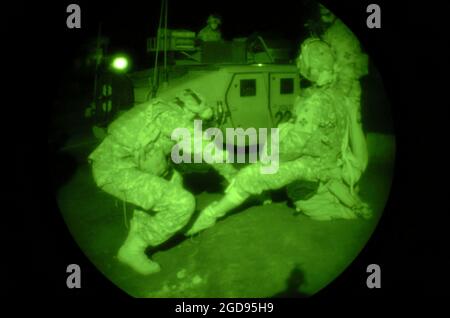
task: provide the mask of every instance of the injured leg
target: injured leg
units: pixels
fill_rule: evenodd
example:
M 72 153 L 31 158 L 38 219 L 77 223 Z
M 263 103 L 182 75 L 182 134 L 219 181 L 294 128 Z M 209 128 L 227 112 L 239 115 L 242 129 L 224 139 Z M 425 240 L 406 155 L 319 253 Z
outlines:
M 192 235 L 201 231 L 214 225 L 217 219 L 223 216 L 230 211 L 238 207 L 247 200 L 250 196 L 259 195 L 265 191 L 279 189 L 297 179 L 315 180 L 315 176 L 307 166 L 301 161 L 292 161 L 281 164 L 278 171 L 274 174 L 262 174 L 260 168 L 260 164 L 256 163 L 246 167 L 239 171 L 235 178 L 228 188 L 224 197 L 218 202 L 213 203 L 200 212 L 199 216 L 191 228 L 187 231 L 186 235 Z
M 193 235 L 203 230 L 212 226 L 216 223 L 216 220 L 235 208 L 241 205 L 249 196 L 243 196 L 239 194 L 235 188 L 230 188 L 225 195 L 220 201 L 216 201 L 212 203 L 200 212 L 198 217 L 190 229 L 186 233 L 186 235 Z

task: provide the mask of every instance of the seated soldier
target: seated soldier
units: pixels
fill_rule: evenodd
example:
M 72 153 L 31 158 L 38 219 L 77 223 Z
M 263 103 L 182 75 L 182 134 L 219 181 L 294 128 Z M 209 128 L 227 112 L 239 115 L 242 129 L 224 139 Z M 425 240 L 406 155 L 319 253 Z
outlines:
M 280 160 L 279 170 L 274 174 L 260 174 L 260 162 L 246 167 L 239 171 L 226 191 L 226 195 L 218 202 L 215 202 L 203 210 L 187 234 L 192 235 L 215 224 L 216 219 L 223 216 L 231 210 L 239 206 L 251 196 L 260 194 L 264 191 L 278 189 L 291 184 L 296 181 L 306 181 L 316 183 L 318 189 L 309 200 L 294 198 L 297 209 L 315 219 L 326 220 L 337 218 L 354 218 L 360 215 L 369 216 L 368 208 L 359 198 L 353 189 L 367 163 L 365 159 L 366 149 L 354 149 L 353 147 L 365 146 L 355 126 L 358 110 L 348 109 L 355 104 L 348 102 L 343 91 L 336 81 L 337 77 L 334 71 L 334 55 L 328 44 L 316 38 L 306 40 L 302 45 L 298 63 L 300 73 L 314 84 L 304 95 L 296 100 L 294 121 L 282 124 L 279 128 L 280 142 L 279 146 Z

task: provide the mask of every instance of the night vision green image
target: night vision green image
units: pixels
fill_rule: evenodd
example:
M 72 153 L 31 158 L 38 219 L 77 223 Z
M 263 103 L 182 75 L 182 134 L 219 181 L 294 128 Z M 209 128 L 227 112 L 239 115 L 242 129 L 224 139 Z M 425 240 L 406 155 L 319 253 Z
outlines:
M 299 11 L 286 7 L 261 9 L 258 16 L 250 5 L 237 12 L 224 2 L 201 8 L 188 16 L 189 3 L 163 0 L 148 10 L 138 6 L 130 9 L 136 21 L 128 27 L 115 21 L 120 12 L 108 11 L 100 24 L 95 24 L 61 86 L 60 97 L 54 106 L 50 141 L 56 155 L 54 179 L 59 209 L 75 241 L 97 269 L 128 295 L 140 297 L 309 297 L 326 287 L 346 269 L 363 249 L 376 227 L 388 198 L 394 166 L 395 142 L 388 102 L 379 73 L 358 39 L 344 23 L 323 5 L 309 1 L 297 4 Z M 274 28 L 266 22 L 274 15 L 281 17 Z

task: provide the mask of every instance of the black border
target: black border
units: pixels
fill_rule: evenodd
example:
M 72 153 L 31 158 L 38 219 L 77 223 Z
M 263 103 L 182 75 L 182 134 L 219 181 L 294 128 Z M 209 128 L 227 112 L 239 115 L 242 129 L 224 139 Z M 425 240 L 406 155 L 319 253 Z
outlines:
M 446 126 L 438 123 L 442 102 L 432 93 L 443 82 L 444 67 L 449 61 L 440 49 L 446 44 L 445 10 L 432 1 L 419 5 L 404 1 L 376 1 L 382 8 L 382 28 L 369 30 L 365 26 L 365 8 L 372 1 L 322 1 L 331 9 L 354 31 L 374 61 L 383 78 L 387 94 L 392 106 L 397 143 L 396 169 L 390 197 L 383 216 L 372 238 L 358 257 L 337 280 L 310 299 L 276 300 L 284 308 L 294 309 L 303 303 L 320 304 L 361 300 L 383 304 L 391 300 L 405 299 L 411 307 L 438 296 L 444 269 L 442 258 L 445 250 L 442 235 L 443 210 L 436 197 L 447 195 L 437 188 L 434 177 L 442 177 L 437 167 L 442 156 L 431 151 L 439 145 L 438 137 Z M 65 2 L 50 4 L 29 4 L 23 3 L 7 4 L 5 10 L 10 13 L 4 22 L 5 40 L 8 44 L 7 55 L 8 88 L 5 95 L 12 98 L 5 103 L 9 105 L 4 116 L 5 137 L 11 141 L 14 152 L 12 169 L 6 169 L 15 181 L 8 195 L 8 208 L 4 212 L 10 214 L 11 220 L 5 221 L 8 251 L 7 291 L 10 296 L 17 296 L 22 299 L 62 299 L 80 304 L 89 299 L 128 300 L 127 296 L 98 272 L 81 252 L 71 237 L 57 207 L 50 189 L 48 147 L 46 140 L 47 113 L 43 110 L 52 102 L 66 56 L 70 56 L 70 44 L 81 39 L 79 35 L 64 39 L 65 32 L 58 29 L 65 21 Z M 71 263 L 80 264 L 83 269 L 83 289 L 70 291 L 65 285 L 65 267 Z M 365 287 L 366 266 L 371 263 L 381 264 L 383 271 L 383 288 L 371 291 Z M 164 312 L 169 312 L 177 300 L 163 301 L 147 300 Z

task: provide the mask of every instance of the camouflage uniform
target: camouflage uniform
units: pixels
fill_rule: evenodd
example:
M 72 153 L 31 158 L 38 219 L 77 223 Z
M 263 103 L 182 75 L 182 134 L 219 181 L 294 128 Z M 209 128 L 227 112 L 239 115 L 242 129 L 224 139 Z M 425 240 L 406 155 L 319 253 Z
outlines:
M 218 30 L 214 30 L 208 25 L 205 27 L 199 32 L 197 37 L 201 40 L 206 42 L 211 41 L 221 41 L 222 39 L 221 32 L 217 29 Z
M 171 132 L 178 127 L 188 127 L 192 125 L 192 121 L 178 105 L 166 103 L 159 100 L 155 100 L 135 107 L 121 116 L 108 127 L 108 135 L 89 157 L 92 162 L 94 180 L 98 186 L 111 195 L 138 206 L 134 213 L 133 221 L 137 230 L 149 245 L 156 246 L 168 239 L 172 234 L 180 229 L 187 223 L 195 208 L 195 200 L 192 194 L 187 191 L 182 187 L 181 176 L 174 170 L 170 168 L 169 155 L 175 142 L 171 140 Z
M 296 119 L 294 123 L 290 122 L 281 124 L 279 128 L 280 138 L 279 152 L 280 156 L 280 163 L 278 171 L 273 174 L 261 174 L 260 169 L 260 163 L 248 166 L 243 169 L 237 174 L 233 185 L 242 196 L 257 195 L 266 190 L 278 189 L 297 180 L 318 181 L 318 171 L 335 167 L 345 129 L 346 118 L 345 109 L 334 103 L 333 88 L 326 89 L 314 89 L 309 97 L 298 99 L 295 111 Z
M 359 41 L 349 28 L 339 19 L 336 19 L 330 27 L 326 30 L 322 36 L 323 41 L 327 42 L 330 46 L 335 56 L 335 71 L 337 75 L 337 84 L 342 88 L 344 93 L 349 99 L 355 109 L 360 109 L 361 91 L 361 86 L 359 80 L 363 76 L 368 74 L 368 56 L 362 52 Z
M 342 91 L 334 86 L 320 88 L 316 87 L 309 89 L 305 96 L 297 100 L 295 107 L 296 118 L 294 123 L 288 123 L 280 125 L 280 161 L 279 170 L 274 174 L 261 174 L 260 169 L 260 163 L 248 166 L 243 169 L 236 175 L 235 180 L 227 191 L 240 196 L 242 200 L 252 195 L 260 195 L 263 191 L 278 189 L 288 185 L 288 193 L 299 211 L 316 219 L 326 220 L 334 218 L 354 218 L 360 211 L 362 203 L 354 193 L 351 194 L 352 198 L 357 204 L 353 207 L 344 206 L 339 197 L 333 191 L 334 187 L 344 186 L 346 190 L 349 186 L 344 183 L 342 176 L 346 160 L 343 150 L 346 144 L 349 120 Z
M 240 170 L 226 191 L 225 197 L 203 209 L 187 234 L 191 235 L 214 225 L 217 219 L 241 204 L 252 195 L 260 195 L 263 191 L 278 189 L 289 185 L 292 191 L 288 191 L 298 210 L 315 219 L 326 220 L 334 218 L 354 218 L 359 214 L 367 212 L 364 205 L 352 189 L 365 168 L 352 152 L 358 149 L 358 155 L 362 155 L 366 143 L 359 142 L 356 149 L 352 149 L 351 142 L 356 140 L 354 132 L 355 112 L 360 108 L 350 107 L 348 92 L 349 86 L 344 85 L 344 81 L 339 81 L 340 74 L 336 74 L 336 59 L 329 45 L 317 38 L 309 38 L 301 44 L 301 53 L 296 62 L 301 74 L 315 85 L 306 90 L 297 99 L 294 106 L 295 121 L 280 125 L 279 152 L 280 156 L 279 169 L 273 174 L 261 174 L 261 163 L 252 164 Z M 317 185 L 308 197 L 293 189 L 293 183 L 297 187 L 306 181 Z M 351 68 L 342 63 L 342 67 L 350 74 Z M 361 128 L 358 141 L 363 140 Z M 355 77 L 349 76 L 352 84 Z M 341 79 L 347 78 L 344 74 Z

